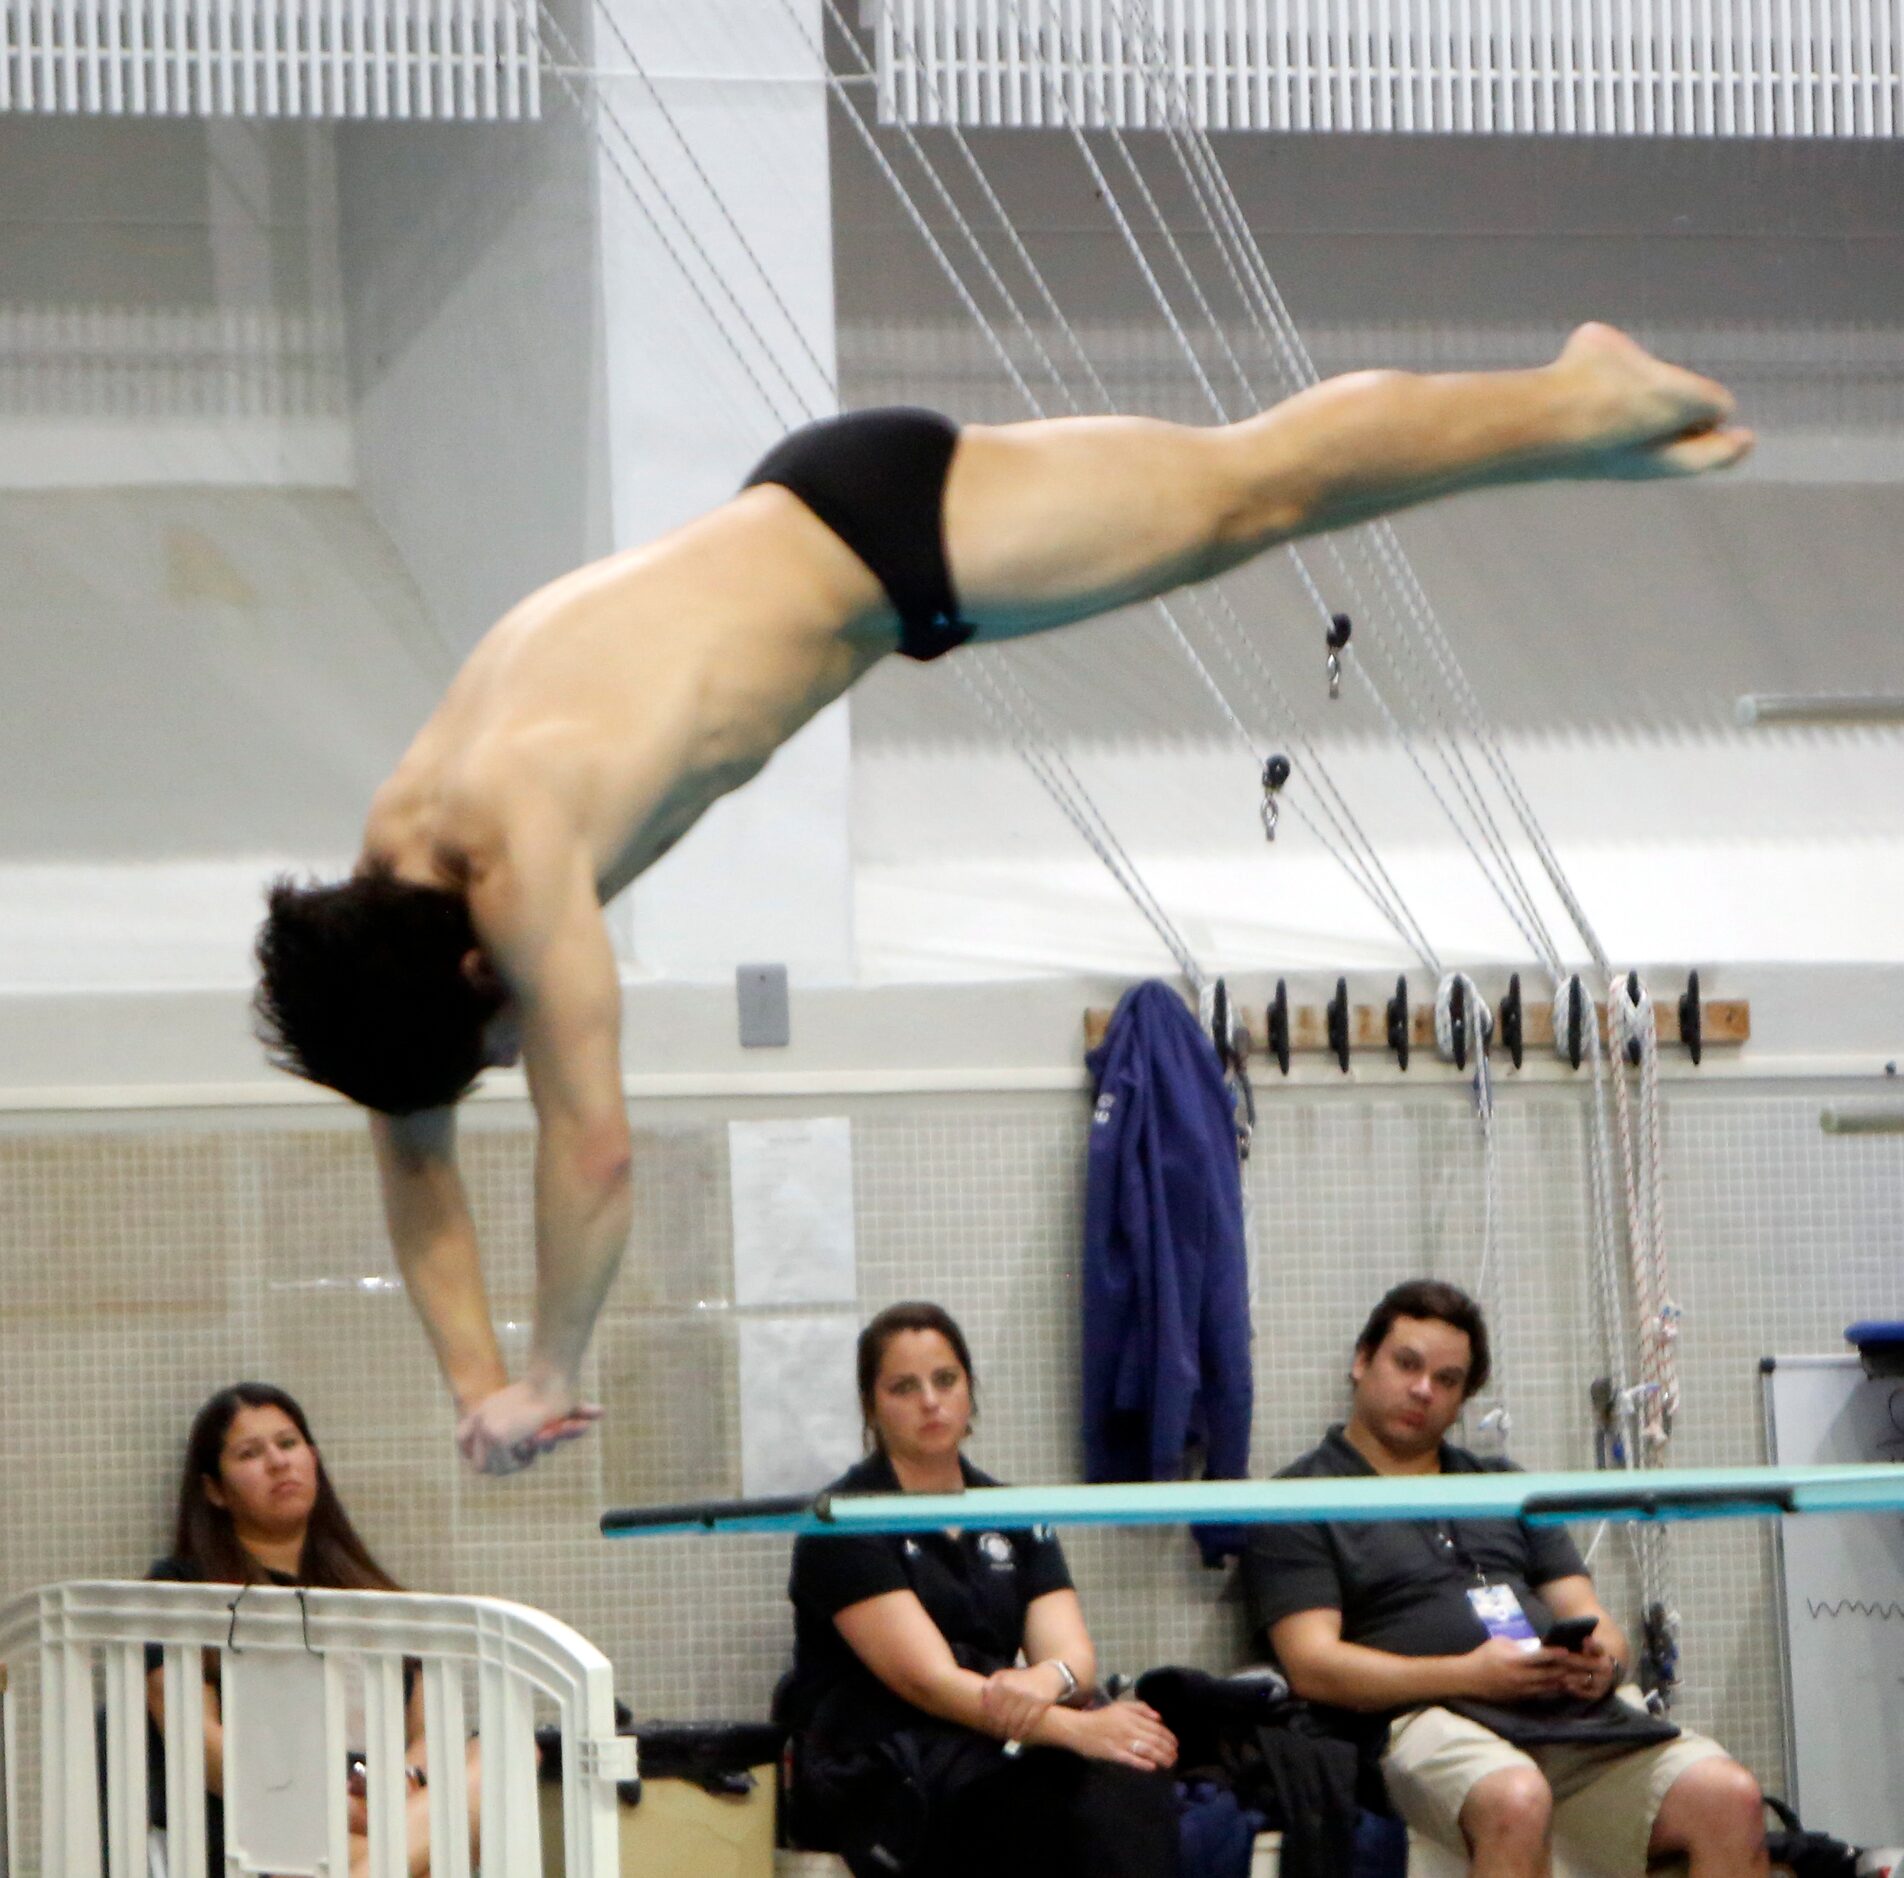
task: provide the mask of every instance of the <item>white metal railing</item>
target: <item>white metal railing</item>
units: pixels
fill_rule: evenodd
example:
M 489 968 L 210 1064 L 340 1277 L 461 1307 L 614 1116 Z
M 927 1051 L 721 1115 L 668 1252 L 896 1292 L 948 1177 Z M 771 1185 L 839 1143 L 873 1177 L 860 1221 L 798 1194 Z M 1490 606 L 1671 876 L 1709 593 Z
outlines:
M 519 119 L 540 114 L 537 0 L 0 0 L 0 111 L 95 114 L 430 119 Z
M 1704 137 L 1891 138 L 1904 120 L 1904 0 L 870 0 L 883 121 L 1009 126 L 1157 127 L 1176 114 L 1206 129 L 1310 130 Z
M 562 1837 L 567 1878 L 612 1878 L 618 1869 L 616 1781 L 636 1776 L 634 1740 L 616 1735 L 609 1660 L 568 1626 L 524 1606 L 482 1598 L 147 1583 L 75 1582 L 33 1591 L 0 1610 L 0 1742 L 5 1771 L 0 1873 L 89 1878 L 144 1878 L 147 1870 L 146 1645 L 162 1647 L 165 1726 L 166 1869 L 170 1878 L 202 1878 L 206 1870 L 203 1653 L 216 1652 L 220 1666 L 227 1870 L 338 1878 L 349 1871 L 346 1771 L 346 1701 L 361 1683 L 371 1878 L 395 1878 L 406 1870 L 404 1660 L 420 1663 L 428 1742 L 432 1870 L 440 1878 L 471 1878 L 466 1775 L 466 1680 L 474 1680 L 481 1772 L 480 1863 L 511 1878 L 538 1878 L 543 1871 L 533 1737 L 536 1701 L 553 1706 L 562 1733 Z M 37 1863 L 29 1862 L 19 1803 L 24 1666 L 38 1660 L 40 1818 Z

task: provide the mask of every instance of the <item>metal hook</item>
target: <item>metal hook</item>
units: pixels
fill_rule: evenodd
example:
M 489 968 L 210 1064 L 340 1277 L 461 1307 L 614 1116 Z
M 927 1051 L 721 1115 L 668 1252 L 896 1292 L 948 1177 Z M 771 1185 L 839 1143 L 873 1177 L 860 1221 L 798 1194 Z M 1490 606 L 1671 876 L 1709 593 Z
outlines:
M 1689 973 L 1687 989 L 1679 998 L 1678 1005 L 1681 1039 L 1687 1048 L 1694 1066 L 1700 1066 L 1703 1043 L 1699 976 L 1696 969 Z
M 1577 973 L 1570 978 L 1567 992 L 1566 1056 L 1571 1068 L 1577 1071 L 1582 1061 L 1584 1041 L 1584 988 Z
M 1406 1072 L 1409 1060 L 1410 1032 L 1406 976 L 1398 976 L 1394 995 L 1386 1005 L 1386 1037 L 1389 1048 L 1395 1052 L 1400 1070 Z
M 1261 818 L 1266 840 L 1273 841 L 1276 837 L 1279 818 L 1278 794 L 1291 775 L 1291 764 L 1287 757 L 1279 753 L 1269 757 L 1265 763 L 1262 776 L 1263 797 L 1261 807 Z
M 1341 654 L 1348 644 L 1352 630 L 1352 621 L 1346 613 L 1334 613 L 1325 637 L 1328 684 L 1328 695 L 1331 701 L 1339 700 L 1341 693 L 1342 663 Z
M 1631 1006 L 1637 1010 L 1641 1002 L 1641 988 L 1636 971 L 1628 971 L 1626 987 L 1626 994 Z M 1642 1046 L 1638 1034 L 1628 1036 L 1625 1052 L 1628 1063 L 1636 1068 L 1642 1060 Z
M 246 1584 L 241 1586 L 228 1608 L 229 1618 L 226 1651 L 233 1655 L 245 1653 L 236 1642 L 236 1624 L 240 1604 L 254 1585 Z M 320 1655 L 311 1640 L 309 1629 L 309 1610 L 306 1586 L 294 1586 L 294 1590 L 299 1604 L 302 1640 L 305 1651 L 312 1656 Z
M 1329 1046 L 1335 1055 L 1341 1070 L 1347 1074 L 1350 1062 L 1350 1035 L 1349 1004 L 1345 978 L 1339 977 L 1335 993 L 1327 1007 L 1327 1034 Z
M 1268 1012 L 1267 1027 L 1269 1048 L 1276 1058 L 1281 1073 L 1286 1077 L 1290 1068 L 1290 1038 L 1288 1000 L 1286 982 L 1279 978 Z
M 1513 1066 L 1517 1070 L 1522 1067 L 1524 1049 L 1522 997 L 1519 973 L 1510 975 L 1508 991 L 1497 1006 L 1502 1038 L 1509 1052 Z
M 1247 1065 L 1249 1038 L 1247 1028 L 1235 1022 L 1226 981 L 1218 977 L 1211 991 L 1211 1035 L 1225 1084 L 1231 1098 L 1240 1161 L 1248 1160 L 1256 1119 L 1256 1110 Z

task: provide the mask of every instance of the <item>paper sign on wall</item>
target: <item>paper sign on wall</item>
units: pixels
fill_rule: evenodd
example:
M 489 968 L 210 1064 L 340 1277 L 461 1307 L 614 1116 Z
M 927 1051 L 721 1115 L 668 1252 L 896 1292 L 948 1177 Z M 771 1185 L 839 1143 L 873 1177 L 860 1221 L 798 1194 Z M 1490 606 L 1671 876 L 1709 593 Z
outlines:
M 823 1303 L 854 1304 L 857 1292 L 850 1122 L 844 1118 L 798 1119 L 729 1123 L 729 1143 L 735 1301 L 741 1307 Z
M 742 1318 L 739 1323 L 742 1490 L 746 1496 L 814 1492 L 862 1456 L 862 1446 L 854 1370 L 858 1314 L 843 1312 L 809 1316 Z

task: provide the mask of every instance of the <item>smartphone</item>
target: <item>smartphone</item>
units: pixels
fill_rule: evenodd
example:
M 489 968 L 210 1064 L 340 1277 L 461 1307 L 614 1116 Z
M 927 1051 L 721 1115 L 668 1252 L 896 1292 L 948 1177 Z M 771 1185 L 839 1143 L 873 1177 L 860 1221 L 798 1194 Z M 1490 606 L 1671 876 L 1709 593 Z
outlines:
M 1597 1616 L 1587 1615 L 1578 1617 L 1557 1619 L 1541 1640 L 1543 1647 L 1578 1652 L 1582 1650 L 1598 1622 Z

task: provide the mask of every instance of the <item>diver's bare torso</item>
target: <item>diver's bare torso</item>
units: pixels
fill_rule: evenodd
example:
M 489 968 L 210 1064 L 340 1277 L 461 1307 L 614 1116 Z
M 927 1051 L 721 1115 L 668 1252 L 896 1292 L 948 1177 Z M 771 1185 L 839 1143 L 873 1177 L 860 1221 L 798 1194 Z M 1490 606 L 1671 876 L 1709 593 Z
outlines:
M 847 547 L 786 489 L 758 486 L 649 546 L 591 564 L 532 594 L 486 634 L 371 805 L 359 865 L 466 896 L 479 954 L 464 969 L 499 981 L 509 1003 L 483 1041 L 491 1064 L 511 1063 L 519 1045 L 538 1119 L 536 1331 L 522 1377 L 512 1384 L 490 1321 L 468 1201 L 456 1168 L 454 1107 L 371 1120 L 393 1243 L 458 1405 L 458 1446 L 479 1470 L 508 1471 L 587 1427 L 577 1388 L 590 1328 L 627 1236 L 627 1129 L 620 1088 L 618 970 L 598 908 L 660 857 L 717 798 L 754 776 L 782 742 L 899 642 L 897 621 L 877 581 Z
M 604 904 L 668 850 L 714 800 L 751 778 L 788 736 L 897 644 L 897 623 L 875 578 L 845 545 L 788 490 L 758 486 L 652 544 L 593 563 L 543 588 L 510 612 L 480 642 L 370 807 L 361 865 L 383 865 L 417 883 L 467 888 L 489 867 L 527 806 L 548 812 L 585 847 Z
M 590 565 L 543 588 L 508 614 L 479 645 L 371 808 L 363 858 L 417 882 L 467 890 L 481 937 L 484 868 L 516 840 L 580 842 L 604 901 L 653 863 L 719 797 L 756 773 L 782 741 L 899 642 L 893 607 L 869 566 L 788 488 L 759 485 L 655 543 Z M 1041 630 L 1098 614 L 1240 564 L 1277 542 L 1488 482 L 1696 474 L 1737 460 L 1751 436 L 1725 423 L 1732 401 L 1722 387 L 1656 360 L 1609 327 L 1579 329 L 1550 368 L 1430 379 L 1371 372 L 1325 382 L 1240 425 L 1201 431 L 1134 418 L 1090 417 L 963 429 L 945 477 L 939 521 L 952 591 L 982 638 Z

